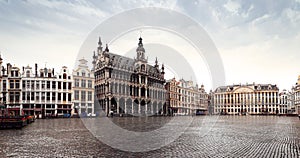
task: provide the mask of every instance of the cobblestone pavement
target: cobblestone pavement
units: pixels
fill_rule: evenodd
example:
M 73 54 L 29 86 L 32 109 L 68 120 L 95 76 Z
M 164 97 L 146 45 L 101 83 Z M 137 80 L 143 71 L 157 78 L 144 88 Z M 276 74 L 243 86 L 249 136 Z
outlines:
M 111 148 L 94 137 L 85 127 L 80 119 L 52 119 L 38 120 L 34 123 L 20 130 L 0 130 L 0 157 L 284 157 L 291 157 L 300 158 L 300 120 L 296 117 L 260 116 L 200 116 L 198 117 L 193 117 L 193 122 L 183 134 L 174 142 L 164 147 L 157 150 L 141 153 L 136 153 L 126 152 Z M 136 118 L 113 118 L 113 121 L 126 129 L 140 131 L 147 131 L 159 128 L 171 119 L 167 117 L 155 117 L 146 119 Z M 209 132 L 203 133 L 203 126 L 209 125 Z

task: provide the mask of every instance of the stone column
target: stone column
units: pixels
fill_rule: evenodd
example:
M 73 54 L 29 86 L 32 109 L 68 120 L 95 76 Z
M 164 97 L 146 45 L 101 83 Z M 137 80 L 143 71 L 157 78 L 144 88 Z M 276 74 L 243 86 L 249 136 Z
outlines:
M 106 115 L 107 117 L 109 113 L 108 103 L 107 98 L 104 98 L 104 102 Z M 80 114 L 81 112 L 81 107 L 80 109 Z
M 124 100 L 124 113 L 127 114 L 127 100 L 128 99 Z M 126 85 L 125 88 L 126 89 Z M 124 91 L 126 92 L 126 90 Z
M 146 100 L 145 98 L 146 103 L 145 108 L 145 114 L 148 114 L 148 102 L 147 104 L 148 100 L 147 93 L 148 88 L 145 88 L 145 96 Z
M 108 116 L 111 110 L 111 98 L 108 99 L 108 105 L 107 103 L 108 107 Z
M 117 114 L 120 114 L 119 107 L 120 109 L 120 101 L 119 103 L 118 99 L 116 99 L 117 105 Z
M 134 106 L 133 108 L 134 104 L 134 101 L 132 101 L 131 109 L 131 113 L 134 114 Z

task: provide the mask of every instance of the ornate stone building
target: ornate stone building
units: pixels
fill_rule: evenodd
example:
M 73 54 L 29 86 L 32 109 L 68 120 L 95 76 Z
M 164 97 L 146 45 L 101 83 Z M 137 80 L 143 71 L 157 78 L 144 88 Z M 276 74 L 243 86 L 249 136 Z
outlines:
M 73 75 L 72 73 L 73 79 L 73 86 L 72 90 L 73 94 L 74 114 L 78 116 L 78 114 L 83 116 L 86 115 L 91 116 L 95 114 L 94 103 L 94 82 L 95 78 L 94 76 L 94 72 L 89 69 L 87 63 L 88 61 L 83 58 L 79 60 L 79 63 L 77 67 L 73 71 Z
M 294 100 L 295 112 L 298 114 L 300 114 L 300 74 L 298 77 L 298 80 L 295 86 L 294 88 L 293 86 Z
M 240 85 L 234 85 L 218 87 L 215 91 L 213 95 L 214 109 L 214 114 L 278 114 L 279 112 L 279 104 L 278 106 L 279 98 L 279 90 L 276 85 L 266 84 L 256 84 L 252 84 Z
M 207 114 L 208 106 L 208 94 L 206 93 L 203 84 L 199 89 L 198 85 L 194 86 L 192 81 L 186 81 L 182 79 L 178 81 L 177 82 L 175 78 L 173 78 L 166 83 L 167 95 L 167 107 L 171 110 L 167 110 L 173 115 L 186 115 L 203 114 Z
M 23 67 L 23 71 L 21 75 L 22 79 L 22 91 L 21 95 L 22 105 L 22 109 L 25 114 L 31 115 L 35 115 L 40 118 L 43 117 L 52 117 L 68 115 L 72 115 L 72 101 L 71 103 L 72 95 L 71 97 L 72 80 L 67 67 L 63 66 L 59 74 L 54 74 L 54 69 L 48 68 L 42 68 L 38 70 L 37 64 L 35 64 L 35 71 L 29 66 Z
M 289 98 L 290 97 L 289 93 L 285 88 L 283 91 L 279 93 L 279 114 L 282 115 L 283 115 L 287 114 L 289 102 L 290 101 Z
M 103 51 L 101 39 L 99 38 L 97 53 L 93 55 L 94 60 L 93 63 L 95 71 L 95 89 L 97 98 L 101 108 L 104 110 L 107 116 L 111 112 L 122 115 L 159 115 L 163 114 L 163 107 L 165 104 L 165 91 L 164 85 L 165 81 L 164 76 L 164 65 L 162 65 L 160 69 L 157 59 L 154 66 L 148 64 L 148 60 L 145 56 L 145 50 L 143 46 L 142 38 L 139 38 L 138 46 L 136 50 L 136 58 L 132 59 L 124 56 L 119 55 L 109 52 L 108 45 Z
M 21 76 L 19 67 L 13 66 L 9 63 L 8 62 L 6 70 L 3 66 L 2 69 L 2 100 L 8 111 L 9 115 L 22 115 L 21 100 L 21 86 L 20 88 L 21 80 Z

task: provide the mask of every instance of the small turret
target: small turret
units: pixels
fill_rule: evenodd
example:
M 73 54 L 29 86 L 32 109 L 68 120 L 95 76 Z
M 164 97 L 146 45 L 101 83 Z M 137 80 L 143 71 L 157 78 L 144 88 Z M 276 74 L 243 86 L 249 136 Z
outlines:
M 162 64 L 162 66 L 161 70 L 162 68 L 161 72 L 164 76 L 165 73 L 164 68 L 164 64 Z
M 105 52 L 109 52 L 108 45 L 107 43 L 106 45 Z
M 98 52 L 102 52 L 103 49 L 102 44 L 101 37 L 99 37 L 98 46 Z
M 159 67 L 157 57 L 156 58 L 154 67 L 157 68 Z

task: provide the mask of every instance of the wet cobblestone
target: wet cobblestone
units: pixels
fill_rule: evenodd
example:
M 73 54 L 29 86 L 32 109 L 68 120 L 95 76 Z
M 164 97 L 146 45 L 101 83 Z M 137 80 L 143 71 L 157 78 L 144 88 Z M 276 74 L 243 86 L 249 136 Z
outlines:
M 0 130 L 0 157 L 221 157 L 291 157 L 300 158 L 300 121 L 295 117 L 259 116 L 207 116 L 205 117 L 194 117 L 192 123 L 184 133 L 174 142 L 164 147 L 157 150 L 141 153 L 126 152 L 111 148 L 94 137 L 85 127 L 80 119 L 52 119 L 38 120 L 34 123 L 20 130 Z M 148 119 L 132 118 L 113 118 L 115 123 L 127 129 L 135 131 L 147 131 L 161 127 L 165 123 L 171 118 L 157 117 Z M 209 125 L 209 132 L 203 133 L 204 125 Z M 218 120 L 215 122 L 211 120 Z

